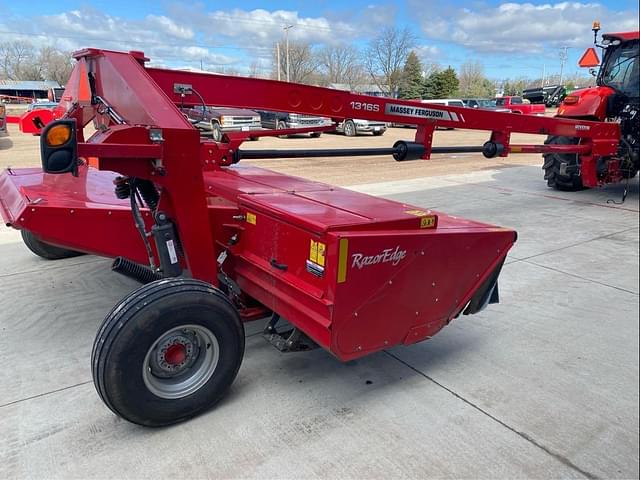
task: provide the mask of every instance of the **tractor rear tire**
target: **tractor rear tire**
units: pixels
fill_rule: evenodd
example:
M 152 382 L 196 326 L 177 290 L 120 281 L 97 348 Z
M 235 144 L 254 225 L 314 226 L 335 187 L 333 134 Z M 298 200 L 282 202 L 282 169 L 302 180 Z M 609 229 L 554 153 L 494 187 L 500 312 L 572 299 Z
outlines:
M 42 241 L 31 232 L 22 228 L 21 235 L 24 243 L 31 252 L 40 257 L 49 260 L 55 260 L 79 256 L 84 254 L 84 253 L 55 246 Z
M 543 155 L 544 162 L 542 167 L 545 172 L 544 179 L 547 180 L 547 185 L 552 188 L 562 191 L 577 191 L 583 189 L 582 180 L 580 176 L 578 154 L 566 153 L 561 154 L 557 153 L 549 153 Z M 553 136 L 549 136 L 544 144 L 550 144 L 567 145 L 578 144 L 579 138 L 575 137 Z M 566 173 L 560 173 L 564 169 Z M 571 169 L 567 173 L 566 169 Z
M 91 363 L 94 384 L 101 399 L 114 413 L 133 423 L 153 427 L 169 425 L 189 419 L 209 409 L 223 397 L 236 377 L 243 358 L 245 342 L 244 329 L 237 311 L 230 301 L 221 291 L 202 281 L 182 278 L 167 278 L 152 282 L 132 292 L 117 304 L 106 317 L 97 334 L 92 350 Z

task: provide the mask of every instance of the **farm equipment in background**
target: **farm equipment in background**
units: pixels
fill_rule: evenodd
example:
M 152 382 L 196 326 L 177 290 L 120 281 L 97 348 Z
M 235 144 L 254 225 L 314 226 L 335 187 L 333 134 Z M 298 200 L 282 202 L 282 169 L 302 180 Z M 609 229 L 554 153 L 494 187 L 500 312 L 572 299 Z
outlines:
M 105 319 L 96 336 L 91 359 L 94 384 L 104 403 L 115 413 L 132 422 L 155 427 L 185 420 L 211 407 L 224 395 L 238 372 L 244 353 L 243 321 L 272 316 L 263 334 L 280 352 L 301 351 L 320 346 L 344 362 L 400 344 L 407 345 L 430 338 L 457 316 L 476 313 L 498 300 L 497 280 L 503 263 L 517 236 L 514 231 L 237 163 L 243 159 L 391 155 L 397 161 L 428 159 L 432 153 L 482 152 L 487 158 L 517 153 L 575 153 L 597 159 L 615 154 L 620 136 L 618 124 L 558 118 L 535 117 L 377 97 L 284 82 L 145 67 L 145 54 L 88 49 L 75 53 L 76 64 L 53 121 L 43 129 L 40 142 L 43 168 L 7 170 L 0 175 L 0 212 L 6 224 L 21 230 L 26 244 L 35 254 L 51 259 L 86 253 L 115 258 L 113 269 L 146 283 L 119 302 Z M 417 124 L 414 141 L 399 141 L 389 148 L 294 150 L 245 150 L 240 146 L 251 137 L 301 133 L 299 129 L 226 132 L 220 143 L 203 137 L 177 107 L 204 104 L 288 112 L 339 119 L 358 118 L 376 121 Z M 435 127 L 491 130 L 485 145 L 432 147 Z M 515 145 L 510 143 L 511 132 L 578 137 L 581 144 Z M 92 121 L 97 131 L 85 140 L 83 128 Z M 283 330 L 281 317 L 290 323 Z
M 543 104 L 548 108 L 557 107 L 571 90 L 564 85 L 549 85 L 547 86 L 534 88 L 524 89 L 522 93 L 522 98 L 528 100 L 533 104 Z
M 62 115 L 62 111 L 56 108 L 58 103 L 48 102 L 36 102 L 30 104 L 25 112 L 20 115 L 12 115 L 7 117 L 7 123 L 17 124 L 21 133 L 26 133 L 34 135 L 39 135 L 44 127 L 49 123 L 58 118 L 58 115 Z
M 60 87 L 50 87 L 47 92 L 47 97 L 48 101 L 39 100 L 29 97 L 3 96 L 0 99 L 5 98 L 13 103 L 25 104 L 29 104 L 27 111 L 19 115 L 9 115 L 6 119 L 6 123 L 18 124 L 19 132 L 39 135 L 42 129 L 47 124 L 57 118 L 54 108 L 60 101 L 65 88 Z
M 597 77 L 597 86 L 575 91 L 565 97 L 557 112 L 556 118 L 610 122 L 620 125 L 621 134 L 615 154 L 598 157 L 588 156 L 571 153 L 545 153 L 543 167 L 548 186 L 561 190 L 577 190 L 587 187 L 594 187 L 630 179 L 636 176 L 640 167 L 640 83 L 639 32 L 611 33 L 603 35 L 601 44 L 597 44 L 597 34 L 600 28 L 599 23 L 595 22 L 593 28 L 595 44 L 603 49 L 604 55 Z M 545 143 L 551 145 L 573 145 L 581 143 L 580 139 L 574 136 L 564 136 L 550 135 Z

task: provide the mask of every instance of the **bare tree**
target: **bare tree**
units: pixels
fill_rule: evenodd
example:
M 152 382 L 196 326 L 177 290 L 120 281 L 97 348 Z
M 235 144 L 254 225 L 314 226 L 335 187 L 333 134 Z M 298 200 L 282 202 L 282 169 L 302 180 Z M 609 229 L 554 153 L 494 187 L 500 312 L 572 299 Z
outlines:
M 411 31 L 407 28 L 399 29 L 396 27 L 389 27 L 382 30 L 380 34 L 370 42 L 365 54 L 365 64 L 369 74 L 376 85 L 388 95 L 392 96 L 397 94 L 402 78 L 403 66 L 410 51 L 415 45 L 415 37 Z
M 427 78 L 434 73 L 436 73 L 442 70 L 442 68 L 438 63 L 434 62 L 429 62 L 431 63 L 424 63 L 423 66 L 424 73 L 424 77 Z
M 43 67 L 42 77 L 47 80 L 52 80 L 57 82 L 61 85 L 65 85 L 69 78 L 74 65 L 73 60 L 70 54 L 66 52 L 63 52 L 52 47 L 46 46 L 40 49 L 38 53 L 37 62 Z
M 254 60 L 250 63 L 249 72 L 248 76 L 251 78 L 262 78 L 263 74 L 263 71 L 262 66 L 260 61 Z
M 289 40 L 289 78 L 291 82 L 302 83 L 314 83 L 317 79 L 318 61 L 309 43 L 293 41 Z M 283 74 L 283 78 L 286 78 L 287 64 L 287 48 L 285 42 L 280 42 L 280 70 Z M 273 65 L 277 65 L 277 59 L 274 53 Z M 276 73 L 278 68 L 273 68 Z
M 348 45 L 341 45 L 339 46 L 327 46 L 318 52 L 317 57 L 320 68 L 324 77 L 323 79 L 326 84 L 334 83 L 341 84 L 347 84 L 351 90 L 358 85 L 363 83 L 365 75 L 363 67 L 360 61 L 360 55 L 358 51 L 355 47 Z
M 13 41 L 15 42 L 0 43 L 0 77 L 12 80 L 54 80 L 63 86 L 67 81 L 73 67 L 73 60 L 70 54 L 46 45 L 38 49 L 34 48 L 29 42 L 23 41 Z
M 35 50 L 29 42 L 23 41 L 14 41 L 0 44 L 0 75 L 9 80 L 41 80 L 40 71 L 35 64 Z
M 484 74 L 484 69 L 481 63 L 477 61 L 468 61 L 462 64 L 458 73 L 460 95 L 464 97 L 492 97 L 494 94 L 494 88 L 493 83 L 486 78 Z

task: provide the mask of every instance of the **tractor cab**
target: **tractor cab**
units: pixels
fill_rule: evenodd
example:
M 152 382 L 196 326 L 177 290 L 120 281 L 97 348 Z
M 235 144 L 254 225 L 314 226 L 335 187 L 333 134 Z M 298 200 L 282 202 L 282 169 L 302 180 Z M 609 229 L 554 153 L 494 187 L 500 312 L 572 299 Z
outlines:
M 598 78 L 598 85 L 609 87 L 618 93 L 631 98 L 636 98 L 640 96 L 639 74 L 640 68 L 640 41 L 636 32 L 635 36 L 628 34 L 612 34 L 604 35 L 602 45 L 606 48 L 603 63 Z
M 578 63 L 581 67 L 590 68 L 592 73 L 597 76 L 597 86 L 602 87 L 608 87 L 617 93 L 630 98 L 636 98 L 640 96 L 640 87 L 639 83 L 640 73 L 640 31 L 602 34 L 602 40 L 598 43 L 598 33 L 600 29 L 600 22 L 594 21 L 592 28 L 594 35 L 594 45 L 603 51 L 603 60 L 601 64 L 594 46 L 587 48 Z M 598 73 L 592 67 L 601 67 Z

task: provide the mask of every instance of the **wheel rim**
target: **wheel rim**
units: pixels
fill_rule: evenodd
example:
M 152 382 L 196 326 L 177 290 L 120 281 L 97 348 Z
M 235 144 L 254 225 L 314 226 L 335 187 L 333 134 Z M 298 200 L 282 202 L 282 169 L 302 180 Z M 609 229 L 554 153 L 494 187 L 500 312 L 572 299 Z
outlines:
M 345 126 L 345 135 L 348 136 L 353 136 L 354 134 L 355 127 L 354 126 L 351 122 L 347 122 L 347 123 Z
M 219 346 L 216 336 L 208 329 L 202 326 L 189 324 L 176 327 L 166 332 L 155 341 L 146 354 L 143 364 L 142 374 L 145 385 L 156 396 L 167 399 L 176 399 L 185 397 L 197 391 L 211 378 L 215 371 L 219 360 Z
M 222 140 L 222 132 L 220 128 L 217 124 L 213 124 L 215 125 L 212 128 L 212 136 L 213 140 L 218 142 Z

